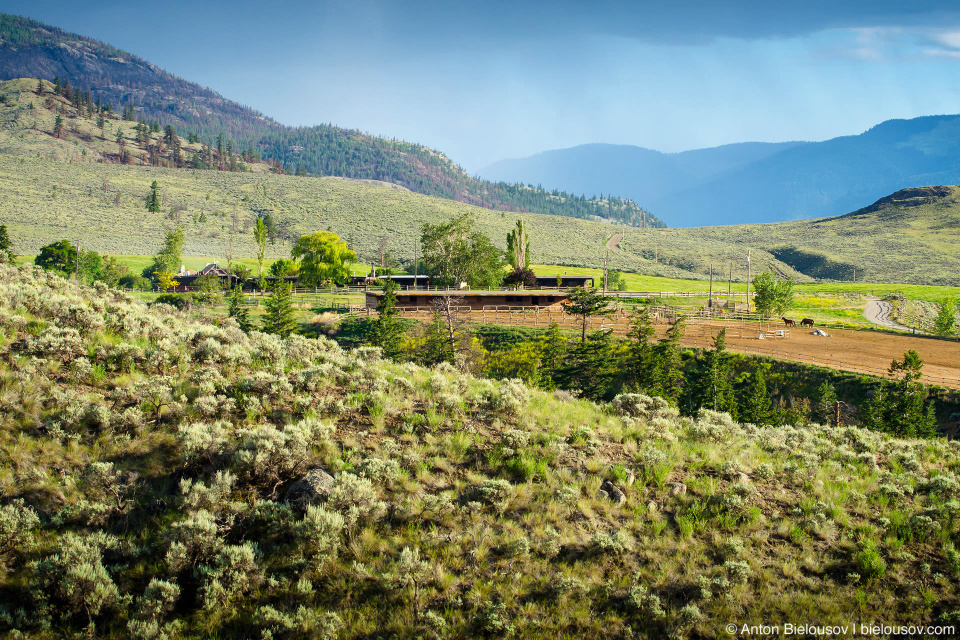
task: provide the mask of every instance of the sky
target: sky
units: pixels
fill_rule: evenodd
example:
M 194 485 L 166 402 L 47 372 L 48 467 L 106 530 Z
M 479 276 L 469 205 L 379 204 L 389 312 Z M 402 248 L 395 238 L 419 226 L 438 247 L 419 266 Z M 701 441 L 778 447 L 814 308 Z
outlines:
M 22 15 L 107 42 L 289 125 L 332 124 L 436 147 L 472 173 L 497 160 L 588 143 L 629 144 L 669 152 L 747 141 L 819 140 L 860 133 L 883 120 L 960 112 L 960 5 L 955 1 L 836 0 L 709 2 L 704 0 L 575 2 L 532 0 L 469 2 L 461 0 L 261 0 L 136 2 L 131 0 L 0 0 L 0 11 Z

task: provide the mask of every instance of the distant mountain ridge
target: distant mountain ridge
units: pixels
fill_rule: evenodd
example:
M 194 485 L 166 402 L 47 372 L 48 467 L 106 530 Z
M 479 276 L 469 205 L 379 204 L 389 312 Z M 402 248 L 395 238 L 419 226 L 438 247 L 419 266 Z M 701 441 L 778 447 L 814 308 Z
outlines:
M 885 121 L 863 133 L 820 142 L 750 143 L 666 154 L 642 148 L 611 145 L 588 145 L 547 152 L 528 158 L 498 162 L 478 172 L 485 178 L 496 180 L 523 180 L 593 193 L 610 189 L 639 201 L 672 226 L 761 223 L 840 215 L 864 206 L 900 189 L 933 184 L 955 184 L 960 182 L 960 115 L 942 115 Z
M 136 107 L 135 116 L 176 126 L 180 134 L 195 133 L 209 145 L 222 133 L 238 152 L 250 150 L 290 172 L 391 182 L 420 193 L 505 211 L 524 211 L 572 217 L 603 219 L 631 225 L 664 226 L 660 220 L 644 211 L 636 202 L 621 198 L 590 199 L 564 190 L 549 191 L 518 183 L 490 183 L 471 176 L 442 153 L 422 145 L 381 138 L 329 125 L 309 127 L 287 127 L 250 108 L 229 100 L 214 91 L 172 75 L 142 59 L 104 43 L 21 17 L 0 13 L 0 80 L 41 77 L 51 81 L 58 76 L 120 108 L 131 104 Z

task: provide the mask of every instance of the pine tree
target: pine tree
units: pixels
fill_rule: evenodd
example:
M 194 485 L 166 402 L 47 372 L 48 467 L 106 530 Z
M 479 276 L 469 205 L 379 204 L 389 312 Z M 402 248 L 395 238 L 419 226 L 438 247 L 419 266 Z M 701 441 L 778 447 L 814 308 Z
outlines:
M 568 339 L 561 334 L 558 323 L 553 322 L 540 340 L 541 357 L 540 366 L 540 386 L 547 389 L 555 387 L 557 378 L 565 360 L 568 349 Z
M 442 362 L 453 363 L 455 355 L 454 349 L 447 332 L 447 324 L 444 320 L 439 310 L 435 310 L 432 322 L 426 330 L 424 348 L 420 360 L 422 364 L 430 365 Z
M 639 390 L 649 393 L 655 385 L 656 377 L 656 355 L 652 340 L 655 336 L 655 332 L 648 309 L 644 307 L 632 314 L 631 319 L 630 331 L 627 335 L 628 341 L 628 357 L 625 368 L 627 379 L 624 386 L 631 390 Z
M 235 319 L 243 332 L 249 332 L 252 328 L 252 324 L 249 318 L 249 312 L 246 306 L 241 284 L 231 288 L 231 293 L 228 299 L 229 304 L 228 309 L 229 316 Z
M 151 185 L 151 190 L 146 200 L 146 209 L 152 213 L 159 213 L 161 210 L 161 199 L 159 195 L 159 187 L 157 181 L 153 181 Z
M 685 329 L 685 319 L 679 315 L 669 328 L 664 339 L 660 340 L 655 349 L 655 361 L 651 372 L 652 376 L 650 393 L 676 403 L 679 399 L 684 390 L 685 378 L 680 347 L 679 343 L 683 336 Z
M 0 254 L 5 255 L 8 263 L 13 264 L 18 256 L 12 251 L 12 242 L 10 239 L 6 225 L 0 225 Z
M 392 359 L 396 359 L 402 354 L 403 328 L 398 319 L 397 300 L 396 292 L 398 288 L 397 283 L 391 279 L 386 279 L 384 286 L 384 295 L 379 299 L 377 307 L 378 317 L 374 324 L 371 339 L 372 344 L 381 348 L 386 356 Z
M 101 130 L 101 136 L 105 128 L 105 118 L 102 112 L 98 115 L 96 123 L 97 127 Z
M 38 76 L 37 81 L 37 83 L 38 81 L 36 93 L 39 97 L 43 95 L 43 83 L 42 79 Z
M 283 280 L 279 280 L 272 285 L 271 291 L 264 302 L 265 311 L 264 320 L 264 332 L 286 337 L 293 333 L 297 327 L 294 310 L 292 304 L 292 293 L 291 284 Z
M 603 315 L 609 311 L 610 301 L 605 298 L 600 291 L 590 288 L 577 287 L 568 291 L 568 298 L 563 304 L 566 313 L 580 317 L 581 331 L 581 343 L 586 343 L 588 320 L 594 316 Z
M 836 406 L 838 398 L 835 388 L 829 381 L 825 380 L 818 388 L 817 401 L 814 411 L 814 418 L 822 424 L 830 424 L 834 426 L 839 426 L 836 422 Z
M 686 407 L 688 413 L 693 414 L 702 406 L 713 410 L 731 412 L 735 407 L 732 386 L 729 379 L 730 373 L 730 366 L 725 349 L 725 328 L 715 337 L 713 349 L 701 355 L 691 377 L 690 384 L 687 389 L 687 398 Z
M 763 364 L 758 364 L 755 370 L 750 377 L 750 382 L 745 396 L 740 404 L 738 418 L 743 421 L 759 425 L 769 424 L 772 414 L 772 404 L 764 374 L 764 368 Z
M 585 397 L 595 401 L 610 399 L 615 393 L 614 381 L 618 361 L 610 331 L 592 331 L 586 341 L 578 343 L 568 351 L 567 357 L 557 376 L 558 387 L 579 391 Z
M 54 137 L 61 138 L 63 129 L 63 120 L 61 115 L 57 113 L 53 130 Z

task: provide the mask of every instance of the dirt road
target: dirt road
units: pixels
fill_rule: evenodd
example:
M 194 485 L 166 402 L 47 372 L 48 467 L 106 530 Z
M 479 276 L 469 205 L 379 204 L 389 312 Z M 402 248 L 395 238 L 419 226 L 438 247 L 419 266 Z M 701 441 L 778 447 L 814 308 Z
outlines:
M 606 246 L 609 250 L 619 253 L 625 253 L 620 249 L 619 244 L 623 239 L 625 234 L 615 234 L 607 241 Z
M 891 303 L 877 298 L 869 299 L 864 309 L 864 315 L 869 321 L 881 326 L 903 331 L 912 332 L 912 328 L 901 325 L 892 321 L 891 316 L 893 308 Z

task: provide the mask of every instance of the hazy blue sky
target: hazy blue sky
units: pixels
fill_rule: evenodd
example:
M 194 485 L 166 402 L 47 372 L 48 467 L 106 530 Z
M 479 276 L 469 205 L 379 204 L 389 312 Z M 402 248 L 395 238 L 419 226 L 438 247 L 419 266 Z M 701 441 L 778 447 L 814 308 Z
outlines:
M 24 15 L 107 42 L 138 55 L 179 76 L 205 85 L 289 125 L 330 123 L 435 146 L 472 172 L 498 159 L 591 142 L 634 144 L 666 152 L 744 141 L 818 140 L 860 132 L 885 119 L 960 112 L 960 5 L 956 2 L 908 2 L 831 0 L 722 2 L 687 1 L 573 3 L 516 0 L 480 2 L 387 0 L 152 2 L 0 0 L 1 11 Z

